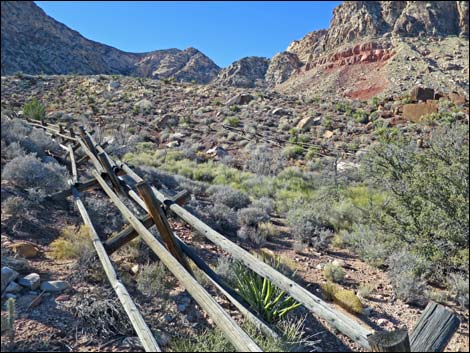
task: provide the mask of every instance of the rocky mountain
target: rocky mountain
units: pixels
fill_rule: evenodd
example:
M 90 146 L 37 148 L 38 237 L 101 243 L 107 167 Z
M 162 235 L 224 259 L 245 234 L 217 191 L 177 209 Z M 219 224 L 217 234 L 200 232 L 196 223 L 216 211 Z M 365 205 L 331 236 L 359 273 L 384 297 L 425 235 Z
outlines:
M 156 78 L 164 78 L 173 77 L 177 80 L 190 81 L 194 80 L 199 83 L 207 83 L 217 75 L 219 68 L 215 63 L 197 49 L 191 48 L 184 50 L 174 49 L 158 50 L 147 53 L 128 53 L 109 46 L 86 39 L 77 32 L 58 22 L 44 13 L 34 2 L 26 1 L 1 1 L 1 74 L 6 75 L 21 72 L 32 74 L 64 74 L 68 73 L 85 74 L 115 74 L 132 75 Z
M 468 1 L 348 1 L 335 8 L 329 29 L 309 33 L 303 39 L 294 41 L 288 46 L 287 52 L 296 55 L 302 66 L 283 79 L 276 82 L 276 89 L 288 93 L 302 93 L 308 95 L 315 95 L 327 93 L 340 94 L 352 98 L 366 99 L 382 93 L 392 94 L 402 92 L 417 84 L 428 85 L 444 91 L 456 91 L 468 96 L 468 38 L 469 34 Z
M 269 66 L 270 59 L 265 58 L 264 57 L 252 57 L 246 57 L 234 62 L 228 67 L 220 71 L 217 77 L 214 81 L 215 84 L 227 85 L 230 86 L 250 88 L 264 84 L 264 79 Z

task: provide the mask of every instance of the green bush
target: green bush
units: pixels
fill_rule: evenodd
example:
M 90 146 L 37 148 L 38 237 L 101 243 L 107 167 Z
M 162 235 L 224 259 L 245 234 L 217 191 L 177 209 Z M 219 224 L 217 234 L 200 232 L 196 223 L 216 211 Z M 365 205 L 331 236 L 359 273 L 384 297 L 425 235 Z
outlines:
M 333 263 L 329 263 L 324 266 L 324 267 L 323 271 L 324 275 L 329 281 L 336 282 L 336 283 L 340 282 L 344 279 L 345 275 L 345 273 L 343 269 L 339 266 L 332 264 Z
M 34 98 L 24 104 L 23 108 L 23 112 L 26 117 L 37 120 L 43 120 L 45 117 L 45 107 L 38 99 Z

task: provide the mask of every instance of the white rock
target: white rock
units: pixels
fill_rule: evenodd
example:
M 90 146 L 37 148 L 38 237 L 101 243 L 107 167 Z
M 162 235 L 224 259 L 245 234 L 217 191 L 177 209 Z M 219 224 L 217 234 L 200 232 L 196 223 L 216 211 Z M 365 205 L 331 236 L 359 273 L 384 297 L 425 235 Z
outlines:
M 18 280 L 18 284 L 29 289 L 33 290 L 37 289 L 40 285 L 40 278 L 39 274 L 36 273 L 32 273 Z
M 70 286 L 68 282 L 59 280 L 55 280 L 57 281 L 45 281 L 41 283 L 40 288 L 42 291 L 49 292 L 54 292 L 56 293 L 61 292 L 69 288 Z
M 346 265 L 345 261 L 341 259 L 336 259 L 332 261 L 332 264 L 336 266 L 343 267 L 347 266 Z

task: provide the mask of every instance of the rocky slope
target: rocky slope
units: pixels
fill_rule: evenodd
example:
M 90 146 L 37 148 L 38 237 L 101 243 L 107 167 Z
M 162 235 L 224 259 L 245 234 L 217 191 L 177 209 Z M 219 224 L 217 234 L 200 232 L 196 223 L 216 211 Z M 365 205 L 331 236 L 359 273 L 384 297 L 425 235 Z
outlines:
M 114 74 L 133 75 L 156 78 L 164 78 L 173 77 L 177 80 L 190 81 L 194 80 L 200 83 L 207 83 L 218 74 L 219 68 L 212 60 L 194 48 L 189 48 L 183 51 L 177 49 L 159 50 L 147 53 L 127 53 L 109 46 L 86 39 L 77 32 L 47 16 L 44 11 L 32 2 L 22 1 L 1 1 L 1 71 L 2 75 L 12 74 L 20 71 L 31 74 L 65 74 L 69 73 L 84 74 Z

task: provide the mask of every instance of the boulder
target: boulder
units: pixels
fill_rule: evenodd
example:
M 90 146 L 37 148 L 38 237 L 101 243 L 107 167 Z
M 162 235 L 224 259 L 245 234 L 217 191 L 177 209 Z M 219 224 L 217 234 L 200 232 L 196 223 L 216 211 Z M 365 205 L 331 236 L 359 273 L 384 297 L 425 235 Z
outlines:
M 6 287 L 5 292 L 6 293 L 20 293 L 23 288 L 22 286 L 17 283 L 13 281 Z
M 20 279 L 19 278 L 18 283 L 20 285 L 31 290 L 33 290 L 37 289 L 40 285 L 40 278 L 39 274 L 35 273 L 32 273 Z
M 414 122 L 419 122 L 423 116 L 434 113 L 438 113 L 438 108 L 437 104 L 433 101 L 427 101 L 426 103 L 406 104 L 403 107 L 403 117 L 407 120 Z
M 329 139 L 330 138 L 334 135 L 334 132 L 329 130 L 326 130 L 324 134 L 323 133 L 323 138 Z
M 310 117 L 303 118 L 303 119 L 298 122 L 297 127 L 298 129 L 302 130 L 306 130 L 312 126 L 317 125 L 321 122 L 321 117 L 317 117 L 315 118 L 310 116 Z
M 109 92 L 119 89 L 121 85 L 119 81 L 112 81 L 108 84 L 107 89 Z
M 243 105 L 247 104 L 255 98 L 252 95 L 248 94 L 239 94 L 229 99 L 225 104 L 226 106 L 239 105 Z
M 3 267 L 1 270 L 1 290 L 2 292 L 6 289 L 8 285 L 18 277 L 19 273 L 12 269 L 8 267 Z
M 206 151 L 206 155 L 207 154 L 213 157 L 217 157 L 221 158 L 227 156 L 228 154 L 228 153 L 224 148 L 219 146 L 216 146 Z
M 40 287 L 41 291 L 58 293 L 63 291 L 69 288 L 70 286 L 68 282 L 59 280 L 54 280 L 56 281 L 45 281 L 41 283 Z
M 141 111 L 147 111 L 151 109 L 153 105 L 152 104 L 149 100 L 145 99 L 141 99 L 143 100 L 138 101 L 134 106 Z
M 428 88 L 418 87 L 420 86 L 413 88 L 410 94 L 411 95 L 411 99 L 416 102 L 422 101 L 426 101 L 430 99 L 434 99 L 434 93 L 435 95 L 434 89 L 430 88 Z

